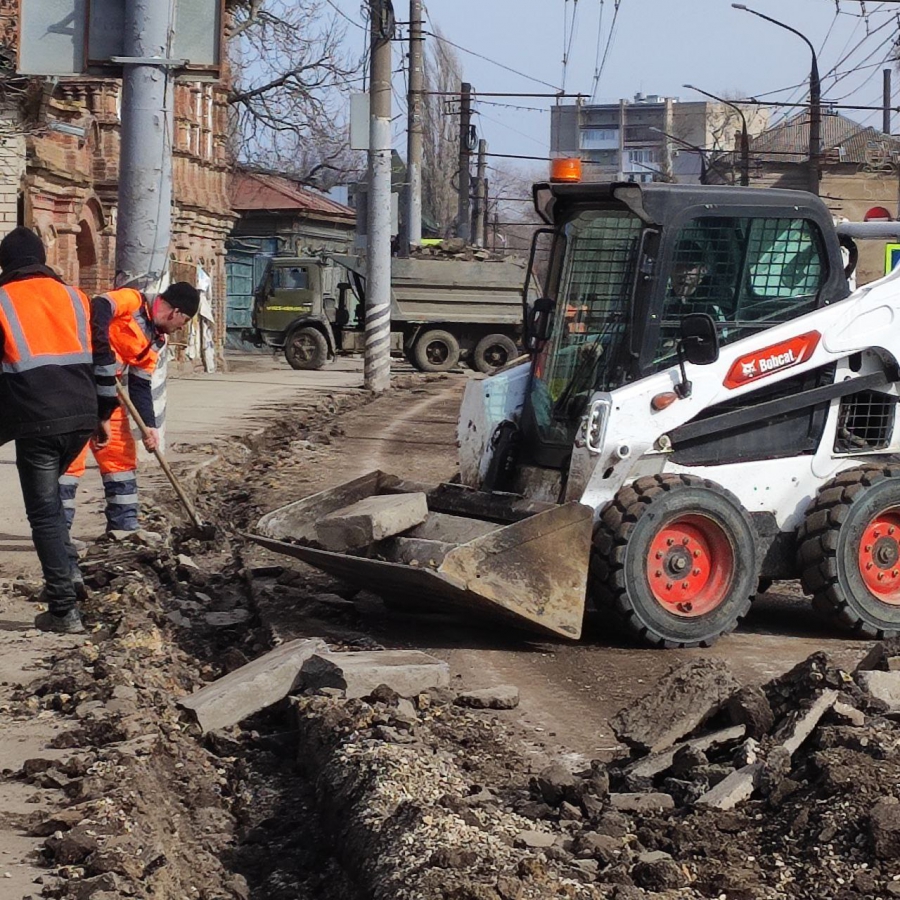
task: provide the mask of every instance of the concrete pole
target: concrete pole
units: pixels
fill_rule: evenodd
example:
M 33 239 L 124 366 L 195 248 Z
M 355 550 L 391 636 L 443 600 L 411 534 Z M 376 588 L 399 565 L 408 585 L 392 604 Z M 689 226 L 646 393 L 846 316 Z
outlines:
M 464 81 L 461 85 L 459 151 L 457 236 L 468 242 L 471 237 L 470 188 L 470 157 L 471 99 L 472 85 Z
M 422 171 L 424 118 L 423 111 L 424 65 L 423 0 L 410 0 L 409 74 L 407 142 L 407 178 L 405 212 L 400 243 L 401 253 L 406 256 L 409 248 L 420 245 L 422 238 Z
M 884 134 L 891 135 L 891 121 L 892 75 L 892 71 L 889 67 L 883 70 L 883 119 L 882 130 Z
M 129 285 L 152 293 L 166 276 L 171 236 L 173 115 L 174 80 L 168 63 L 171 3 L 160 0 L 125 0 L 124 45 L 125 58 L 140 61 L 124 63 L 119 181 L 116 244 L 116 285 Z
M 474 224 L 473 243 L 479 248 L 484 247 L 485 237 L 486 176 L 486 165 L 487 141 L 480 138 L 478 148 L 475 205 L 473 216 Z
M 391 39 L 393 27 L 393 13 L 390 0 L 370 0 L 371 25 L 370 124 L 367 257 L 364 382 L 366 388 L 376 393 L 385 391 L 390 387 L 391 275 L 391 159 L 392 151 L 391 128 Z

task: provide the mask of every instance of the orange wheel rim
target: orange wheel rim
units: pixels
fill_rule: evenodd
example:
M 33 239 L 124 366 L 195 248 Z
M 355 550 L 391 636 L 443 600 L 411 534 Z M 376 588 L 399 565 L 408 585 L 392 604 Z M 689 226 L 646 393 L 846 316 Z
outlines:
M 880 601 L 890 605 L 900 605 L 900 509 L 892 508 L 878 514 L 871 519 L 861 538 L 858 553 L 858 562 L 861 578 L 867 589 Z
M 680 617 L 698 617 L 709 613 L 719 607 L 726 598 L 733 582 L 735 563 L 734 549 L 723 528 L 712 519 L 701 515 L 686 515 L 671 520 L 662 526 L 652 541 L 649 551 L 646 570 L 651 592 L 654 597 L 667 612 Z

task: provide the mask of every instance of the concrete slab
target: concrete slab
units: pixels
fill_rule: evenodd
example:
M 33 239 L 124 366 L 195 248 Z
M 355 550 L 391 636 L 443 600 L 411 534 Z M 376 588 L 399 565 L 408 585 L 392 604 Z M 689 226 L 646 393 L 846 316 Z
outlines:
M 319 542 L 329 551 L 339 552 L 367 546 L 376 542 L 402 533 L 424 522 L 428 515 L 427 497 L 423 492 L 371 496 L 329 514 L 316 523 L 316 534 Z
M 303 665 L 314 653 L 326 650 L 326 644 L 319 639 L 300 639 L 285 644 L 178 701 L 178 705 L 189 712 L 205 732 L 234 725 L 253 714 L 284 699 L 294 688 Z
M 385 684 L 402 697 L 413 697 L 432 688 L 448 687 L 450 682 L 449 665 L 423 652 L 411 650 L 382 650 L 378 651 L 354 651 L 342 653 L 316 653 L 304 663 L 301 673 L 301 685 L 306 689 L 337 688 L 344 691 L 346 698 L 360 698 L 368 696 L 380 685 Z
M 874 697 L 887 703 L 893 710 L 900 709 L 900 672 L 894 671 L 862 671 L 857 674 L 857 680 L 860 686 Z

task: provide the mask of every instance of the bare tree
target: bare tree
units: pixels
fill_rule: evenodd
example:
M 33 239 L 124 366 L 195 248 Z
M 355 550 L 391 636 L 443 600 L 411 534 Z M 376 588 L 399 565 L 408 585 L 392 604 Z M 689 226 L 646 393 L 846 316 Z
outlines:
M 233 112 L 233 146 L 235 158 L 244 165 L 283 172 L 303 183 L 325 188 L 360 170 L 364 163 L 348 147 L 346 117 L 350 90 L 361 85 L 362 59 L 355 59 L 345 50 L 346 22 L 320 0 L 232 0 L 228 38 L 228 48 L 233 84 L 228 98 Z
M 426 96 L 424 106 L 424 136 L 422 186 L 424 213 L 436 222 L 442 235 L 450 236 L 456 220 L 457 206 L 459 128 L 458 104 L 449 96 L 440 95 L 459 93 L 462 79 L 462 70 L 458 57 L 452 48 L 441 40 L 439 32 L 428 41 L 424 70 L 426 91 L 431 92 Z

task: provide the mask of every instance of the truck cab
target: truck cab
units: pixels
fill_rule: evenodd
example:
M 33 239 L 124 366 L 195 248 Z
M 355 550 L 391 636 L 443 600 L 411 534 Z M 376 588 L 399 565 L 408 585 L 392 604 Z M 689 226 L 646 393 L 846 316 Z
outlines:
M 340 268 L 318 257 L 282 257 L 270 260 L 255 293 L 253 313 L 253 342 L 283 351 L 288 362 L 294 369 L 318 369 L 337 354 L 334 326 L 338 316 L 338 299 L 350 285 L 338 284 Z

